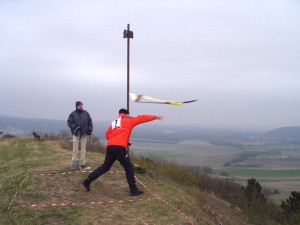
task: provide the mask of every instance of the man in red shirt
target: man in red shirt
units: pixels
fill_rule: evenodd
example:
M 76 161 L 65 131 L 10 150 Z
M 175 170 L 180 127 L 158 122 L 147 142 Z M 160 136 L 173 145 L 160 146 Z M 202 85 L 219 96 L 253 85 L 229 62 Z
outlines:
M 107 144 L 106 154 L 104 163 L 90 174 L 82 183 L 86 190 L 90 192 L 90 186 L 91 182 L 99 177 L 103 174 L 109 171 L 115 160 L 118 160 L 125 170 L 127 181 L 129 185 L 130 189 L 130 195 L 134 196 L 143 194 L 143 191 L 141 191 L 137 188 L 134 173 L 133 167 L 129 158 L 128 150 L 129 140 L 130 136 L 133 128 L 139 124 L 149 122 L 158 119 L 162 121 L 164 117 L 153 115 L 139 115 L 135 117 L 129 116 L 128 110 L 124 109 L 120 109 L 118 118 L 113 121 L 106 132 Z

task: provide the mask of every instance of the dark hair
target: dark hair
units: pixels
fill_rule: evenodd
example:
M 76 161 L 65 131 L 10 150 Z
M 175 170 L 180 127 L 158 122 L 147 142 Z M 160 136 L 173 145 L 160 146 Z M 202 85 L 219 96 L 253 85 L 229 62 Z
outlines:
M 119 114 L 123 113 L 124 114 L 129 114 L 129 111 L 126 109 L 123 108 L 119 110 Z

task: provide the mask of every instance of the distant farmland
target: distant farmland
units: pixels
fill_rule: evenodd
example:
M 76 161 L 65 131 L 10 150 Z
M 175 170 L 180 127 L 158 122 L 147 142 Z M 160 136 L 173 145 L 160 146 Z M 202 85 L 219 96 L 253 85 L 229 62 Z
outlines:
M 286 199 L 289 195 L 291 191 L 300 191 L 300 145 L 282 144 L 265 144 L 261 144 L 257 142 L 254 144 L 247 142 L 247 144 L 243 143 L 238 143 L 242 148 L 220 144 L 216 145 L 212 144 L 205 140 L 183 141 L 178 143 L 174 142 L 158 142 L 151 140 L 134 140 L 131 149 L 134 154 L 149 157 L 159 158 L 176 162 L 184 165 L 202 167 L 206 166 L 210 167 L 218 174 L 222 172 L 235 179 L 238 183 L 246 184 L 247 180 L 253 177 L 257 179 L 265 188 L 272 190 L 278 189 L 280 193 L 270 197 L 280 204 L 280 199 Z M 224 167 L 225 162 L 238 161 L 235 165 L 240 165 L 237 167 Z M 243 155 L 249 155 L 249 157 L 240 157 Z M 252 165 L 258 165 L 260 166 L 256 168 Z M 250 151 L 252 154 L 245 154 Z M 248 167 L 250 164 L 253 167 Z
M 204 140 L 184 141 L 178 143 L 174 142 L 158 142 L 146 140 L 134 140 L 131 148 L 136 155 L 143 155 L 149 157 L 159 158 L 167 160 L 174 161 L 178 163 L 187 165 L 192 166 L 208 166 L 218 168 L 222 167 L 225 162 L 230 160 L 234 158 L 236 154 L 240 154 L 241 150 L 235 147 L 228 146 L 214 145 Z
M 296 176 L 300 181 L 300 169 L 296 170 L 270 170 L 262 169 L 244 168 L 226 168 L 221 170 L 226 172 L 231 176 L 237 176 L 235 177 L 242 176 L 247 176 L 266 177 L 282 177 L 286 178 L 288 176 Z

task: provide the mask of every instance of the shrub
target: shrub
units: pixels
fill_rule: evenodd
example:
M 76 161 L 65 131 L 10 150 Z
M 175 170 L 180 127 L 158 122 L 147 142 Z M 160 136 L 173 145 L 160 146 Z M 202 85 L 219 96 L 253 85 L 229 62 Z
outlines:
M 62 148 L 68 150 L 72 150 L 72 142 L 70 142 L 70 140 L 65 138 L 61 138 L 60 140 L 59 138 L 59 143 Z
M 181 184 L 190 185 L 197 185 L 199 178 L 199 171 L 196 169 L 191 167 L 187 167 L 179 165 L 174 162 L 166 161 L 159 159 L 151 159 L 143 157 L 134 157 L 133 159 L 137 165 L 142 168 L 146 168 L 149 174 L 151 172 L 151 176 L 155 176 L 160 177 L 164 179 L 168 179 Z
M 292 191 L 291 194 L 288 199 L 285 200 L 287 201 L 282 201 L 281 206 L 281 207 L 284 211 L 286 216 L 286 220 L 285 224 L 295 224 L 300 221 L 300 192 Z
M 222 176 L 228 177 L 230 175 L 226 172 L 224 171 L 221 171 L 220 174 Z
M 239 206 L 243 205 L 244 199 L 242 196 L 241 190 L 241 186 L 239 184 L 235 183 L 233 179 L 212 177 L 204 173 L 200 175 L 198 187 L 203 191 L 213 192 L 214 194 L 230 203 L 235 206 Z
M 203 167 L 203 172 L 207 174 L 213 174 L 213 171 L 211 167 Z
M 2 136 L 4 141 L 6 138 L 9 143 L 11 139 L 17 137 L 14 135 L 9 134 L 5 134 Z
M 100 140 L 97 136 L 91 135 L 93 136 L 89 136 L 87 144 L 87 150 L 90 151 L 98 152 L 102 152 L 104 153 L 106 149 L 106 147 L 103 143 L 102 144 Z
M 87 151 L 100 152 L 105 152 L 105 145 L 100 142 L 99 138 L 98 138 L 95 136 L 90 136 L 87 141 Z M 60 140 L 59 141 L 60 145 L 63 149 L 72 150 L 73 148 L 72 136 L 66 135 L 66 133 L 62 133 L 59 135 L 60 139 L 57 135 L 56 138 Z M 55 137 L 50 136 L 47 137 L 52 140 Z
M 246 188 L 244 187 L 242 187 L 242 191 L 244 196 L 246 199 L 248 206 L 252 207 L 256 207 L 258 205 L 263 204 L 265 203 L 267 199 L 265 197 L 262 193 L 262 186 L 253 178 L 249 179 L 248 180 L 248 184 Z
M 300 192 L 292 191 L 290 196 L 289 197 L 286 201 L 282 201 L 282 202 L 281 206 L 283 210 L 285 210 L 288 214 L 300 212 Z

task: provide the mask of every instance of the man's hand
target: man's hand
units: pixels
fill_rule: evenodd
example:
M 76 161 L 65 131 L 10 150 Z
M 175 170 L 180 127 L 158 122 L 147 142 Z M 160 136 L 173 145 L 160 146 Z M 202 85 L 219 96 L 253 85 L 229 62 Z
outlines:
M 76 129 L 75 129 L 73 134 L 78 137 L 80 136 L 81 128 L 80 127 L 76 127 Z
M 164 117 L 162 116 L 157 116 L 157 119 L 163 121 L 164 119 Z

